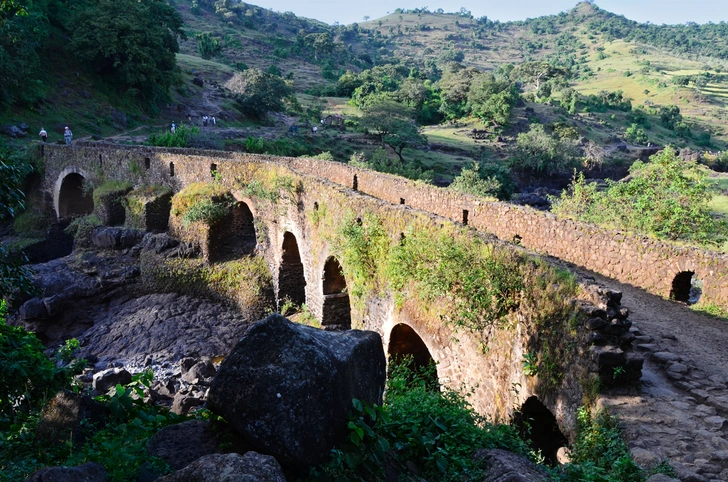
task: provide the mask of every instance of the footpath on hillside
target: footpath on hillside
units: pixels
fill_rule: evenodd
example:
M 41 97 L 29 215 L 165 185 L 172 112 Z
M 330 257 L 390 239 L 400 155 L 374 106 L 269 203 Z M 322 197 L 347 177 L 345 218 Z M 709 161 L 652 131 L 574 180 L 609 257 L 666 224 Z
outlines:
M 636 461 L 642 466 L 651 467 L 663 461 L 668 461 L 682 482 L 728 481 L 728 322 L 694 311 L 682 304 L 667 300 L 638 288 L 589 272 L 584 272 L 600 283 L 623 294 L 622 305 L 629 308 L 633 331 L 636 336 L 635 347 L 646 354 L 641 387 L 610 391 L 600 396 L 599 404 L 618 417 L 626 440 Z

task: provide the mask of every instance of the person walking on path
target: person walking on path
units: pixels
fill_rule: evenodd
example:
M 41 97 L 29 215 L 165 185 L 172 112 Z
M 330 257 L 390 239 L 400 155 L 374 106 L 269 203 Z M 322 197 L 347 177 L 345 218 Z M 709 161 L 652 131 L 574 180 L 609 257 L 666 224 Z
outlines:
M 39 133 L 39 134 L 41 138 L 44 143 L 47 141 L 47 131 L 42 127 Z
M 173 133 L 174 134 L 176 130 L 176 126 L 174 122 L 171 125 L 171 133 Z
M 66 126 L 64 130 L 64 138 L 66 145 L 70 145 L 72 141 L 72 132 L 68 126 Z

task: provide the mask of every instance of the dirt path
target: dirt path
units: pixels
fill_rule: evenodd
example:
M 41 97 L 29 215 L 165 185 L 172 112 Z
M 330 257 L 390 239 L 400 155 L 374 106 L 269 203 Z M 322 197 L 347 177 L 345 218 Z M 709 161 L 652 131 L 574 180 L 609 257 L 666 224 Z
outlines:
M 600 404 L 608 407 L 619 417 L 627 441 L 637 462 L 647 468 L 667 459 L 683 482 L 728 481 L 728 384 L 728 323 L 696 312 L 686 306 L 666 300 L 629 285 L 590 273 L 598 282 L 623 293 L 622 305 L 629 308 L 637 348 L 646 354 L 641 389 L 613 391 L 602 395 Z

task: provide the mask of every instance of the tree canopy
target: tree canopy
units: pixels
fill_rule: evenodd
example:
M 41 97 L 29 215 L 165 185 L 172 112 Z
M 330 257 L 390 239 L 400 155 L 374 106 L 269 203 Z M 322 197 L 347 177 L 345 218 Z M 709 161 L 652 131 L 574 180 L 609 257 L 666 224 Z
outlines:
M 607 181 L 607 190 L 598 191 L 595 183 L 586 183 L 582 175 L 576 178 L 569 192 L 565 192 L 554 204 L 553 211 L 558 215 L 653 235 L 662 239 L 688 241 L 711 246 L 721 245 L 728 237 L 728 222 L 713 217 L 709 205 L 712 195 L 705 171 L 696 162 L 681 159 L 672 148 L 667 149 L 651 157 L 649 162 L 636 161 L 630 169 L 630 180 L 622 182 Z
M 174 7 L 162 0 L 95 0 L 76 4 L 66 24 L 71 34 L 70 49 L 81 62 L 85 63 L 92 69 L 131 93 L 149 99 L 160 99 L 174 82 L 176 70 L 175 54 L 179 51 L 177 37 L 186 38 L 182 28 L 183 20 Z
M 285 110 L 286 101 L 292 97 L 293 90 L 281 77 L 264 72 L 258 69 L 250 69 L 237 73 L 227 82 L 226 87 L 238 94 L 237 102 L 243 112 L 254 117 L 263 117 L 268 111 L 279 112 Z
M 386 100 L 366 108 L 359 124 L 380 138 L 382 143 L 393 149 L 403 164 L 404 162 L 402 151 L 406 148 L 413 148 L 427 144 L 427 139 L 419 132 L 419 128 L 414 120 L 414 110 L 397 102 Z

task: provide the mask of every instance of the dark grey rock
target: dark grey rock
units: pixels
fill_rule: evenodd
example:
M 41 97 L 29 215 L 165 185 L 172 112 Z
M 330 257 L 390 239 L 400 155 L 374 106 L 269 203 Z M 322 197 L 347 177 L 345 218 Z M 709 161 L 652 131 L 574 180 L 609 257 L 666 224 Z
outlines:
M 171 406 L 171 411 L 179 415 L 187 415 L 193 407 L 202 406 L 205 402 L 205 400 L 201 393 L 177 392 L 174 396 L 172 407 Z
M 128 371 L 122 368 L 110 368 L 94 374 L 93 379 L 93 389 L 105 394 L 109 389 L 114 387 L 118 384 L 125 385 L 132 381 L 132 376 Z
M 204 361 L 199 361 L 187 370 L 182 372 L 182 379 L 191 384 L 196 384 L 204 380 L 214 377 L 216 370 L 213 364 L 208 360 Z
M 143 366 L 145 360 L 150 354 L 157 366 L 165 362 L 175 362 L 188 355 L 214 357 L 229 352 L 244 332 L 250 321 L 233 309 L 207 300 L 171 293 L 147 295 L 125 301 L 110 307 L 95 317 L 93 325 L 78 337 L 82 347 L 80 355 L 85 358 L 96 356 L 100 361 L 108 363 L 117 360 L 136 365 Z
M 242 456 L 236 453 L 222 455 L 218 454 L 207 455 L 193 462 L 183 469 L 162 478 L 158 482 L 285 482 L 286 480 L 279 463 L 273 457 L 256 453 L 251 451 Z
M 20 308 L 19 311 L 21 319 L 26 320 L 39 319 L 48 318 L 48 311 L 42 299 L 38 298 L 32 298 L 24 303 Z
M 225 417 L 230 426 L 256 449 L 274 455 L 283 465 L 298 466 L 316 465 L 328 457 L 331 449 L 343 441 L 347 434 L 347 415 L 353 398 L 372 403 L 380 403 L 385 380 L 385 360 L 380 337 L 377 333 L 354 330 L 339 332 L 329 332 L 293 323 L 277 314 L 252 325 L 223 362 L 213 382 L 207 403 L 211 410 Z
M 49 467 L 38 470 L 29 476 L 25 482 L 106 482 L 106 473 L 104 467 L 100 464 L 94 462 L 90 462 L 76 467 Z
M 76 446 L 82 445 L 86 439 L 98 429 L 104 426 L 109 413 L 108 409 L 103 405 L 87 395 L 78 394 L 63 389 L 52 398 L 44 408 L 36 430 L 36 438 L 42 445 L 52 445 L 58 443 L 64 443 L 70 440 Z
M 172 470 L 180 470 L 202 456 L 224 452 L 220 446 L 220 441 L 210 421 L 192 420 L 185 422 L 165 427 L 158 432 L 148 441 L 146 449 L 148 455 L 161 458 L 169 465 Z
M 473 455 L 474 460 L 481 463 L 486 472 L 485 478 L 481 482 L 541 482 L 548 479 L 547 474 L 527 458 L 501 449 L 483 449 L 478 451 Z

